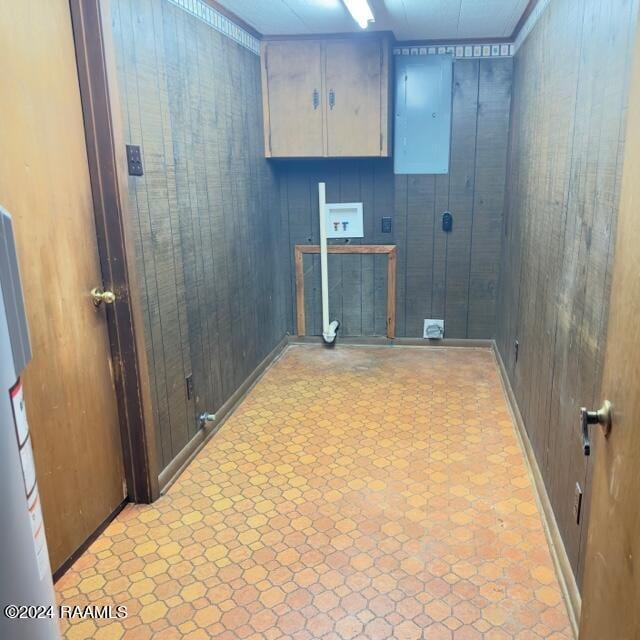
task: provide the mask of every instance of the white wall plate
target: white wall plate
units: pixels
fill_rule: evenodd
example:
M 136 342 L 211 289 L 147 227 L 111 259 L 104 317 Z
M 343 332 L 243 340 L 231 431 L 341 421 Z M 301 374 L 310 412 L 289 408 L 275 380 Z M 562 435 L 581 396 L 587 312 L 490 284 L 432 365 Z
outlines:
M 360 238 L 364 236 L 363 223 L 363 203 L 327 203 L 325 207 L 326 233 L 327 238 Z
M 444 319 L 424 319 L 423 338 L 428 339 L 434 339 L 436 340 L 444 338 Z

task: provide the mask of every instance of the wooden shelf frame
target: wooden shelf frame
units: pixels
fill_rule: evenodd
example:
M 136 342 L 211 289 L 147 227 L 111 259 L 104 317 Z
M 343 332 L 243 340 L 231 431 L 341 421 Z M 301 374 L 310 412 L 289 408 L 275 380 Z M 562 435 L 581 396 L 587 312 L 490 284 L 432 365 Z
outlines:
M 397 253 L 395 245 L 352 245 L 329 245 L 326 250 L 331 254 L 380 254 L 387 255 L 387 301 L 386 324 L 386 337 L 395 338 L 396 281 L 396 264 Z M 303 338 L 306 334 L 306 326 L 304 300 L 304 277 L 303 258 L 304 254 L 320 254 L 320 245 L 294 245 L 294 252 L 296 297 L 296 313 L 297 335 Z

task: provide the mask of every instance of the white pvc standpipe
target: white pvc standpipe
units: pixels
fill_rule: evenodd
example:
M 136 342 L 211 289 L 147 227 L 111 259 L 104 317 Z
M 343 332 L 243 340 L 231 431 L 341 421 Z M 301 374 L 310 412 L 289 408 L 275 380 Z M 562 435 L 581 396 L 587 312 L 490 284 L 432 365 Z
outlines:
M 329 316 L 328 274 L 327 251 L 326 218 L 326 186 L 324 182 L 318 183 L 319 203 L 320 248 L 321 278 L 322 314 L 323 337 L 325 342 L 330 344 L 334 342 L 336 337 L 336 332 L 339 325 L 338 321 L 329 322 Z
M 328 287 L 327 241 L 326 230 L 326 212 L 325 208 L 326 202 L 326 184 L 322 182 L 318 184 L 319 202 L 320 249 L 321 277 L 322 313 L 323 323 L 323 334 L 329 332 L 329 310 Z

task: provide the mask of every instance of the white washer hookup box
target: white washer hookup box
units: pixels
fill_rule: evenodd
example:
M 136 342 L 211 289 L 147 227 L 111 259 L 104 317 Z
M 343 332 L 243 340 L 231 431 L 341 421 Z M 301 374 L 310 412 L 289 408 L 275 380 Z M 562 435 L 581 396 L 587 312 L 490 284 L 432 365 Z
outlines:
M 363 225 L 363 204 L 361 203 L 333 203 L 325 205 L 325 214 L 326 234 L 327 238 L 360 238 L 364 236 Z

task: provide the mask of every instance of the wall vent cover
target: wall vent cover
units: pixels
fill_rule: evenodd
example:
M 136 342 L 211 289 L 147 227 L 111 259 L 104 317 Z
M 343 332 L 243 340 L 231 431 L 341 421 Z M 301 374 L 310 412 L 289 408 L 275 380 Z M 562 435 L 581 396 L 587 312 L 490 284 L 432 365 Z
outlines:
M 424 339 L 439 340 L 444 338 L 444 319 L 424 319 L 423 337 Z

